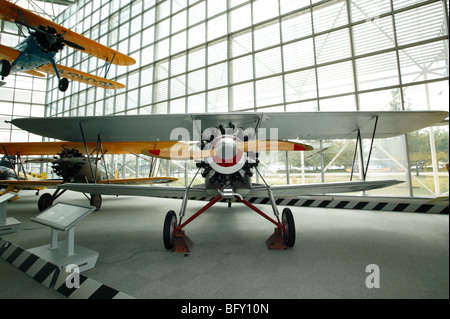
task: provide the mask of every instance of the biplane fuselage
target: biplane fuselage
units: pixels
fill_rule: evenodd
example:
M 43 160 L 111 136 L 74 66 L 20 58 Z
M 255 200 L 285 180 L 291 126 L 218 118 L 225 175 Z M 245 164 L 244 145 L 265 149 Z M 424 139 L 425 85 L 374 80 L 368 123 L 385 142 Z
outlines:
M 11 66 L 11 72 L 16 73 L 26 71 L 34 70 L 46 64 L 50 63 L 54 63 L 55 52 L 46 53 L 40 50 L 33 37 L 29 36 L 14 48 L 21 52 L 21 53 Z

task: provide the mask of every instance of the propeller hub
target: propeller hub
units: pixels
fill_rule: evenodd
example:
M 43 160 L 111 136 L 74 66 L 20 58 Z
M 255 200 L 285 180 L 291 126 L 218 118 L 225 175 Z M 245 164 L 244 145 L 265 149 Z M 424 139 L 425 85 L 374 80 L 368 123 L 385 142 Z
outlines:
M 211 149 L 214 149 L 215 154 L 212 158 L 208 159 L 208 161 L 212 168 L 217 172 L 224 174 L 231 174 L 238 171 L 242 168 L 246 161 L 244 152 L 238 148 L 238 143 L 241 142 L 236 136 L 230 135 L 222 135 L 213 140 L 211 144 Z

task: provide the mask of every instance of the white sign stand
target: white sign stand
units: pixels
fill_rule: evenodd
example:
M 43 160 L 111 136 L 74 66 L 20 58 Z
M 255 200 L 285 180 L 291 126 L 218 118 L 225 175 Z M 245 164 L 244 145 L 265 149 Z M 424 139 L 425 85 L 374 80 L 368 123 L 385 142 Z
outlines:
M 75 225 L 84 218 L 97 209 L 94 206 L 88 207 L 69 204 L 59 202 L 39 214 L 30 220 L 51 227 L 51 240 L 50 244 L 33 248 L 27 250 L 31 253 L 62 268 L 72 264 L 77 265 L 81 272 L 94 268 L 99 255 L 99 253 L 84 247 L 75 244 Z M 66 241 L 58 241 L 58 231 L 63 231 L 67 233 L 67 237 Z
M 7 205 L 8 201 L 19 195 L 12 193 L 8 193 L 1 196 L 0 197 L 0 235 L 17 232 L 18 228 L 18 227 L 21 223 L 16 219 L 12 217 L 7 218 Z

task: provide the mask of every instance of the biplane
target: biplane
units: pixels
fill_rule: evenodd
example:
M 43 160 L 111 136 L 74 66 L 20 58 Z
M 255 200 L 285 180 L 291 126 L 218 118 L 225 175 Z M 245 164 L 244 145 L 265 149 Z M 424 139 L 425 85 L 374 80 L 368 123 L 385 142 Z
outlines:
M 135 143 L 105 143 L 101 145 L 103 155 L 99 157 L 100 149 L 97 143 L 61 142 L 6 142 L 0 143 L 0 154 L 5 154 L 0 163 L 0 187 L 6 188 L 1 195 L 11 191 L 18 192 L 22 190 L 42 190 L 49 188 L 55 189 L 53 194 L 45 193 L 40 196 L 38 202 L 40 212 L 53 205 L 54 200 L 63 194 L 66 190 L 59 188 L 63 183 L 76 182 L 80 183 L 117 184 L 130 184 L 137 185 L 169 183 L 177 180 L 176 178 L 168 177 L 118 178 L 107 170 L 104 154 L 135 154 L 143 148 L 151 147 L 150 143 L 143 142 Z M 24 163 L 51 163 L 53 172 L 60 178 L 56 179 L 32 178 L 24 169 Z M 85 194 L 89 200 L 91 206 L 95 206 L 97 210 L 101 207 L 102 199 L 100 194 Z M 54 156 L 51 158 L 45 157 L 22 160 L 22 157 L 31 155 Z M 165 143 L 162 147 L 167 147 L 171 144 Z M 100 161 L 104 165 L 97 165 Z
M 80 51 L 105 61 L 105 78 L 111 65 L 131 65 L 135 63 L 134 59 L 74 32 L 10 2 L 5 0 L 0 0 L 0 19 L 14 22 L 21 31 L 21 26 L 27 27 L 29 35 L 13 49 L 0 44 L 0 75 L 2 80 L 11 73 L 22 72 L 36 76 L 45 77 L 45 73 L 56 75 L 58 79 L 58 87 L 60 91 L 65 92 L 69 85 L 69 79 L 91 85 L 107 89 L 114 89 L 125 88 L 123 84 L 55 63 L 55 56 L 66 45 Z
M 201 114 L 165 114 L 114 116 L 36 118 L 12 119 L 12 124 L 31 133 L 57 139 L 86 143 L 112 143 L 152 141 L 172 141 L 174 145 L 155 144 L 150 148 L 142 148 L 140 152 L 151 156 L 175 160 L 196 160 L 197 172 L 188 187 L 169 187 L 82 183 L 69 183 L 59 186 L 67 190 L 108 195 L 122 195 L 177 198 L 182 199 L 178 217 L 174 210 L 167 212 L 163 227 L 163 241 L 167 249 L 178 249 L 174 242 L 187 238 L 183 229 L 196 218 L 220 200 L 241 202 L 275 225 L 275 231 L 270 240 L 275 246 L 285 248 L 294 246 L 296 237 L 294 219 L 290 209 L 285 207 L 280 215 L 277 206 L 280 198 L 294 198 L 304 195 L 365 191 L 394 185 L 404 182 L 397 180 L 366 180 L 366 168 L 361 180 L 357 181 L 293 185 L 268 185 L 258 170 L 258 153 L 272 151 L 309 151 L 311 147 L 299 141 L 304 140 L 337 139 L 356 139 L 360 155 L 364 155 L 361 146 L 362 139 L 370 139 L 372 149 L 374 139 L 394 137 L 436 124 L 449 116 L 447 111 L 406 111 L 360 112 L 300 112 L 270 113 L 248 112 Z M 184 221 L 187 203 L 192 198 L 210 201 L 205 206 Z M 274 218 L 270 217 L 250 202 L 252 197 L 266 197 L 272 208 Z M 191 186 L 198 173 L 205 179 L 203 184 Z M 255 173 L 260 175 L 263 184 L 251 182 Z M 186 142 L 194 142 L 193 148 Z M 370 160 L 370 151 L 367 165 Z

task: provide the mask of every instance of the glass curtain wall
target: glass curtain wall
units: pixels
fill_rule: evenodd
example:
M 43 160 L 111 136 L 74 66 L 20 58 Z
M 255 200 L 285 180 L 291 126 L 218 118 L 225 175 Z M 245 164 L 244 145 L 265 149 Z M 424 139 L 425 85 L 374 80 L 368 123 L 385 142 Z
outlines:
M 294 111 L 449 110 L 448 84 L 448 0 L 442 0 L 213 0 L 79 0 L 57 17 L 56 22 L 101 43 L 133 57 L 138 62 L 130 67 L 112 66 L 107 77 L 127 85 L 125 89 L 110 91 L 72 82 L 67 93 L 58 92 L 55 77 L 48 78 L 45 116 L 80 116 L 202 112 L 261 111 L 275 112 Z M 367 179 L 397 178 L 407 181 L 403 185 L 368 193 L 397 196 L 436 196 L 448 191 L 448 125 L 427 129 L 404 136 L 386 140 L 376 140 Z M 310 141 L 320 152 L 309 154 L 266 154 L 260 168 L 270 183 L 312 183 L 350 180 L 356 141 L 333 141 Z M 60 54 L 59 63 L 103 76 L 104 62 L 67 48 Z M 124 177 L 149 174 L 148 162 L 130 155 L 110 159 Z M 184 178 L 184 171 L 194 171 L 194 163 L 161 161 L 159 173 Z M 363 154 L 367 157 L 370 141 L 365 141 Z M 360 178 L 356 164 L 353 178 Z

